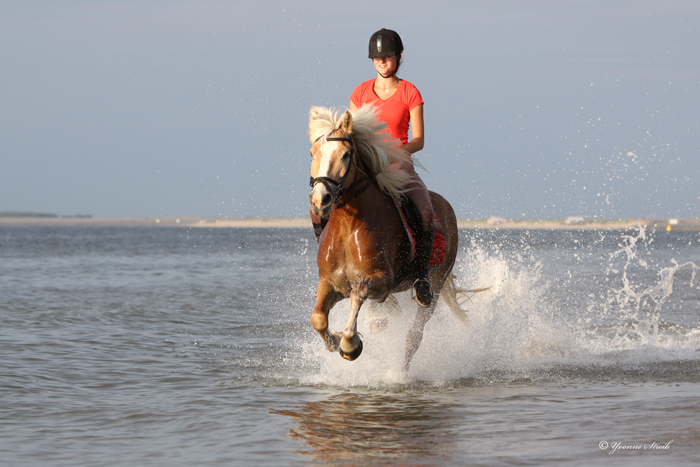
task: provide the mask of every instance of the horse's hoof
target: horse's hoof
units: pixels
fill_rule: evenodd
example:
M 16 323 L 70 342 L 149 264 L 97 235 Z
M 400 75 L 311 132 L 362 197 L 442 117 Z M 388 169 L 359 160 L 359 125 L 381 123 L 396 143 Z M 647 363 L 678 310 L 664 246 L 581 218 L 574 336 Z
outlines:
M 355 350 L 349 353 L 344 352 L 341 348 L 339 351 L 340 355 L 345 359 L 350 361 L 354 361 L 355 360 L 361 355 L 363 348 L 363 344 L 361 340 L 360 340 L 358 345 Z

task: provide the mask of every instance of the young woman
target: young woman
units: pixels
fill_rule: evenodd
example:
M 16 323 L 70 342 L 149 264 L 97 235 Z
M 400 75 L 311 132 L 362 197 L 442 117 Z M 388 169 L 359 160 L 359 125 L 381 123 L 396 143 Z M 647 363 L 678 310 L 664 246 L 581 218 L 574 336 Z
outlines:
M 372 35 L 369 42 L 369 56 L 372 60 L 378 76 L 362 83 L 356 87 L 350 98 L 350 109 L 354 110 L 368 104 L 376 107 L 379 120 L 387 123 L 387 133 L 398 140 L 404 149 L 411 154 L 418 152 L 424 147 L 423 101 L 420 93 L 413 84 L 396 76 L 401 64 L 403 45 L 400 37 L 394 30 L 382 29 Z M 417 302 L 425 308 L 431 304 L 433 297 L 432 289 L 428 276 L 428 265 L 431 253 L 434 234 L 433 225 L 434 214 L 428 191 L 413 166 L 403 168 L 410 175 L 412 181 L 405 187 L 409 190 L 406 194 L 417 206 L 423 222 L 423 232 L 416 232 L 418 271 L 418 278 L 414 284 Z M 318 239 L 323 229 L 324 221 L 312 214 L 312 221 Z M 408 140 L 409 124 L 412 138 Z

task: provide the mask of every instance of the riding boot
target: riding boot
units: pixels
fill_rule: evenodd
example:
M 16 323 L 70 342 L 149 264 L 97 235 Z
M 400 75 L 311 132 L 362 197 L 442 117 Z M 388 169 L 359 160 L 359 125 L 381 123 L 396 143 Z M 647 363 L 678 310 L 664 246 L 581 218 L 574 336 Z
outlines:
M 325 227 L 328 222 L 329 218 L 324 218 L 322 217 L 318 223 L 312 221 L 312 223 L 317 242 L 320 242 L 320 237 Z
M 416 274 L 416 279 L 413 286 L 415 291 L 416 300 L 420 306 L 427 307 L 431 305 L 433 298 L 433 290 L 428 275 L 429 262 L 432 252 L 432 248 L 434 237 L 434 230 L 423 231 L 417 238 L 416 247 L 416 264 L 415 268 Z

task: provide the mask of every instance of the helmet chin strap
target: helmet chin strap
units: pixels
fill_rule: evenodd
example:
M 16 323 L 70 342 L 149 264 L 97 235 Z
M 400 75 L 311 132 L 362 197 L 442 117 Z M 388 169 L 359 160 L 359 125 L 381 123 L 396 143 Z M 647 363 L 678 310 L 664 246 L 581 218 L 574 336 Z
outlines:
M 396 68 L 393 72 L 388 75 L 384 75 L 378 72 L 379 75 L 383 78 L 387 79 L 391 77 L 396 75 L 396 70 L 397 72 Z

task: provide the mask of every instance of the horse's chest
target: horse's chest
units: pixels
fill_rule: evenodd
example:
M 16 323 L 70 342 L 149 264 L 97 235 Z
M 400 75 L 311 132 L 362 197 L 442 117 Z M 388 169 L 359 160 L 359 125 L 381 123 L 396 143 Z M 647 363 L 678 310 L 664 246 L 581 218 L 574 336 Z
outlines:
M 381 260 L 382 253 L 362 245 L 357 245 L 350 243 L 345 247 L 334 251 L 328 252 L 324 259 L 328 267 L 326 276 L 333 284 L 335 289 L 347 295 L 354 284 L 361 282 L 369 276 L 375 273 L 378 268 L 378 263 L 383 263 Z

